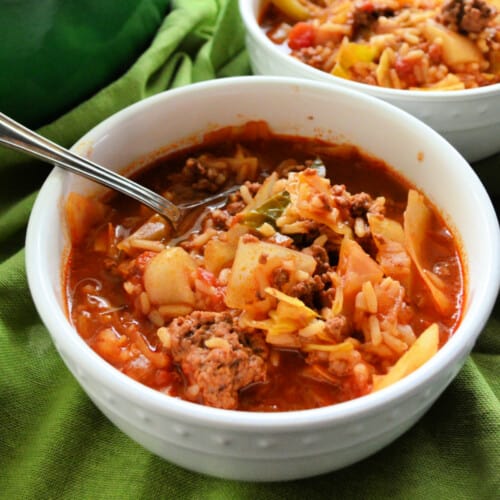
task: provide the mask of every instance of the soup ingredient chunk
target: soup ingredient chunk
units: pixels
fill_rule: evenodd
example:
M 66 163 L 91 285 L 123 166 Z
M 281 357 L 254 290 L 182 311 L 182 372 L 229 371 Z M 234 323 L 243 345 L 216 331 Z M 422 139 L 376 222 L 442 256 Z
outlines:
M 168 346 L 174 362 L 180 366 L 188 384 L 186 395 L 193 401 L 209 406 L 228 409 L 236 409 L 238 405 L 238 391 L 251 384 L 266 381 L 266 366 L 267 348 L 262 336 L 251 329 L 245 329 L 235 325 L 235 317 L 229 312 L 218 313 L 203 311 L 196 311 L 191 314 L 175 319 L 160 334 L 162 339 Z
M 449 0 L 443 5 L 442 12 L 442 17 L 445 24 L 453 26 L 463 32 L 474 33 L 480 33 L 487 25 L 495 13 L 495 9 L 491 7 L 483 0 Z

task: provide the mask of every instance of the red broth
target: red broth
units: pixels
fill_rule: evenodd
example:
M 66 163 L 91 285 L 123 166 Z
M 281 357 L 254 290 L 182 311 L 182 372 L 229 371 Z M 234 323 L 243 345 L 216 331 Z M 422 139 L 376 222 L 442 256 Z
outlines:
M 241 209 L 245 208 L 245 196 L 236 192 L 225 205 L 193 209 L 177 233 L 141 205 L 117 194 L 103 202 L 71 195 L 66 206 L 73 240 L 66 276 L 67 304 L 72 323 L 89 346 L 117 369 L 141 383 L 166 394 L 202 404 L 246 411 L 291 411 L 331 405 L 367 394 L 374 390 L 375 379 L 386 375 L 428 326 L 436 323 L 439 333 L 439 348 L 448 340 L 460 322 L 464 299 L 464 279 L 459 246 L 443 219 L 427 201 L 432 217 L 427 227 L 423 248 L 427 265 L 437 275 L 451 304 L 445 314 L 434 304 L 427 285 L 418 274 L 412 262 L 410 267 L 411 287 L 400 287 L 396 330 L 383 330 L 388 317 L 381 313 L 383 298 L 378 294 L 378 311 L 372 314 L 358 308 L 368 290 L 394 286 L 395 280 L 384 276 L 357 292 L 353 319 L 348 317 L 346 300 L 348 285 L 340 285 L 334 274 L 339 270 L 339 238 L 322 224 L 309 222 L 309 233 L 283 234 L 275 228 L 242 224 Z M 225 129 L 209 136 L 204 143 L 157 160 L 141 173 L 137 180 L 179 202 L 196 199 L 244 180 L 238 178 L 238 169 L 247 168 L 246 194 L 255 197 L 264 180 L 278 167 L 284 179 L 288 170 L 324 182 L 312 168 L 303 169 L 319 157 L 332 186 L 336 186 L 337 200 L 360 200 L 344 193 L 368 193 L 371 201 L 359 210 L 351 204 L 349 220 L 366 230 L 369 210 L 377 211 L 382 196 L 384 216 L 402 225 L 410 185 L 381 161 L 368 156 L 352 146 L 336 146 L 317 140 L 272 135 L 264 124 L 250 124 L 240 129 Z M 219 270 L 208 257 L 209 239 L 223 239 L 235 224 L 240 229 L 239 245 L 269 243 L 294 252 L 315 256 L 316 268 L 312 276 L 300 275 L 304 281 L 292 285 L 286 281 L 297 269 L 273 268 L 271 285 L 315 312 L 316 318 L 281 337 L 254 325 L 267 325 L 278 312 L 242 310 L 227 306 L 233 262 L 230 258 Z M 159 303 L 147 285 L 146 270 L 167 245 L 175 245 L 196 264 L 188 279 L 195 303 Z M 374 262 L 380 257 L 372 240 L 361 230 L 362 238 L 355 233 L 353 239 Z M 343 287 L 344 307 L 334 315 L 335 293 Z M 157 224 L 140 238 L 129 238 L 148 222 Z M 259 297 L 260 303 L 280 304 L 280 298 Z M 382 327 L 382 333 L 367 329 L 366 324 Z M 320 336 L 304 337 L 317 327 Z M 181 281 L 175 281 L 172 286 L 181 288 Z M 227 361 L 228 354 L 235 356 L 235 361 Z

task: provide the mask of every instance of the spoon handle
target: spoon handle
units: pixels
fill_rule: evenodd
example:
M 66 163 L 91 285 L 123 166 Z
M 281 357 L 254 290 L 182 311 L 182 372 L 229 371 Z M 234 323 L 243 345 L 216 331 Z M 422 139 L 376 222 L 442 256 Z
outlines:
M 173 203 L 147 188 L 129 179 L 99 165 L 64 148 L 25 127 L 2 113 L 0 113 L 0 143 L 12 149 L 19 150 L 46 162 L 53 163 L 60 167 L 83 176 L 120 192 L 133 198 L 147 206 L 166 218 L 174 225 L 181 219 L 181 212 Z

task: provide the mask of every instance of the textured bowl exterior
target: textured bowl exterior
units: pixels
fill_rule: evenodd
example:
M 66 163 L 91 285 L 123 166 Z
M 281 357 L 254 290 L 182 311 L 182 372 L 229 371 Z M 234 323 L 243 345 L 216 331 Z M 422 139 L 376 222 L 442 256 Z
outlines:
M 359 91 L 384 100 L 410 113 L 430 126 L 444 137 L 470 162 L 480 160 L 500 151 L 500 84 L 481 88 L 461 91 L 409 91 L 384 88 L 359 83 L 336 77 L 309 66 L 284 53 L 264 35 L 257 22 L 257 16 L 263 0 L 239 0 L 240 11 L 246 30 L 246 44 L 253 71 L 257 75 L 289 76 L 310 79 Z
M 319 409 L 270 414 L 229 411 L 205 407 L 166 396 L 136 382 L 109 365 L 87 346 L 68 321 L 65 313 L 61 274 L 67 258 L 68 237 L 62 213 L 63 201 L 68 192 L 74 190 L 86 193 L 96 191 L 96 185 L 55 168 L 40 191 L 30 218 L 26 247 L 26 259 L 29 285 L 36 306 L 63 360 L 87 394 L 108 418 L 126 434 L 152 452 L 185 468 L 219 477 L 255 481 L 289 480 L 312 476 L 341 468 L 358 461 L 381 449 L 410 428 L 425 412 L 458 373 L 490 314 L 500 284 L 500 233 L 492 205 L 482 185 L 466 161 L 434 131 L 408 114 L 380 100 L 348 90 L 306 80 L 266 77 L 240 77 L 196 84 L 151 97 L 120 112 L 93 129 L 74 146 L 75 150 L 112 169 L 121 170 L 134 161 L 138 165 L 153 152 L 169 144 L 179 147 L 196 141 L 205 131 L 227 125 L 236 125 L 252 119 L 265 119 L 275 132 L 317 137 L 356 144 L 369 153 L 382 158 L 423 190 L 440 209 L 462 242 L 468 276 L 468 297 L 465 316 L 458 331 L 433 358 L 417 371 L 389 388 L 355 400 Z M 439 187 L 447 184 L 446 193 Z

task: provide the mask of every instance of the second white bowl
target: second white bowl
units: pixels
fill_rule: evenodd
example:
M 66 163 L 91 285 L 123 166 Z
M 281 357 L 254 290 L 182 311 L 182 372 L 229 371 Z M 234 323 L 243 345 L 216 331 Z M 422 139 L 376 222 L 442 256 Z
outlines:
M 240 13 L 246 29 L 246 40 L 247 48 L 254 73 L 258 75 L 268 75 L 298 77 L 314 80 L 362 92 L 384 100 L 408 112 L 425 122 L 449 141 L 470 163 L 500 152 L 500 84 L 473 89 L 457 91 L 425 91 L 397 90 L 359 83 L 334 76 L 307 65 L 285 53 L 267 37 L 260 27 L 257 21 L 263 0 L 239 0 Z

